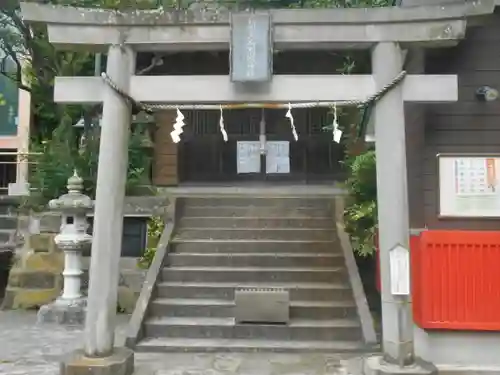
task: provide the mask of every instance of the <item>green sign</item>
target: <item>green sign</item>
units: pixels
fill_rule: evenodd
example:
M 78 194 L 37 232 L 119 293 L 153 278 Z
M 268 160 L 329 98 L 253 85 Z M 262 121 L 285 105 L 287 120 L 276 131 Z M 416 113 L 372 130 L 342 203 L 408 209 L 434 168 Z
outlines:
M 13 136 L 17 135 L 18 117 L 19 93 L 17 84 L 12 80 L 0 74 L 0 136 Z

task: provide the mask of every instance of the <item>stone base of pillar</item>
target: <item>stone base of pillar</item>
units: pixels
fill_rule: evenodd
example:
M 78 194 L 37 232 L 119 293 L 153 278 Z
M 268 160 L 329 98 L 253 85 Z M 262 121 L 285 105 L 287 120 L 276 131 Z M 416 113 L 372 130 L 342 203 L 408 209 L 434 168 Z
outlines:
M 134 371 L 134 352 L 127 348 L 115 348 L 111 356 L 99 358 L 92 358 L 86 357 L 83 350 L 78 350 L 74 352 L 64 361 L 60 365 L 60 375 L 132 375 Z
M 50 304 L 44 305 L 39 309 L 37 316 L 37 323 L 57 323 L 63 325 L 82 325 L 85 323 L 86 307 L 86 299 L 82 298 L 83 299 L 69 300 L 58 299 Z
M 433 364 L 417 359 L 413 365 L 401 367 L 397 365 L 385 362 L 381 356 L 372 356 L 364 359 L 364 374 L 367 375 L 438 375 L 438 369 Z

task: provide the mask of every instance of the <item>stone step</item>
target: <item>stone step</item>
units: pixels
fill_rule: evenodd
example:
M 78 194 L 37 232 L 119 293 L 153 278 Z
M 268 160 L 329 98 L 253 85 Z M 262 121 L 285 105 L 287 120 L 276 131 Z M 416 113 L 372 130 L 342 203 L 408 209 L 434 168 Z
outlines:
M 184 198 L 183 201 L 185 207 L 217 207 L 221 206 L 248 207 L 289 207 L 312 208 L 320 208 L 322 209 L 331 204 L 331 201 L 327 199 L 315 198 L 301 198 L 287 197 L 279 198 L 267 197 L 259 198 L 253 197 L 249 198 L 243 197 L 193 197 L 191 198 Z
M 172 252 L 179 253 L 249 253 L 254 253 L 258 252 L 265 253 L 296 253 L 326 253 L 336 251 L 341 251 L 340 246 L 337 239 L 325 241 L 311 240 L 300 241 L 270 240 L 256 240 L 252 241 L 244 240 L 213 240 L 209 241 L 203 240 L 186 240 L 174 239 L 172 242 Z
M 166 338 L 150 337 L 139 342 L 135 349 L 136 352 L 160 353 L 171 352 L 190 352 L 194 353 L 207 352 L 270 352 L 293 353 L 316 353 L 320 352 L 329 353 L 360 353 L 369 352 L 375 348 L 368 348 L 362 341 L 300 341 L 280 340 L 238 339 L 222 339 L 208 338 L 204 339 L 196 338 Z
M 334 230 L 334 224 L 332 218 L 308 218 L 300 217 L 296 218 L 290 217 L 278 218 L 280 217 L 270 218 L 248 217 L 187 217 L 181 219 L 178 224 L 178 228 L 264 228 L 298 228 L 327 229 Z
M 264 206 L 265 207 L 253 206 L 242 207 L 234 206 L 188 206 L 183 209 L 183 217 L 249 217 L 272 218 L 292 217 L 299 218 L 330 218 L 331 216 L 329 208 L 312 208 L 282 207 L 277 208 Z
M 235 239 L 240 240 L 272 240 L 276 239 L 280 240 L 334 240 L 337 234 L 332 230 L 318 229 L 300 229 L 296 228 L 278 229 L 267 229 L 253 228 L 237 229 L 215 228 L 206 229 L 204 228 L 191 228 L 187 229 L 181 229 L 176 232 L 175 239 L 192 239 L 215 240 L 231 240 Z
M 202 298 L 217 299 L 234 300 L 234 295 L 235 289 L 240 288 L 258 289 L 261 288 L 281 288 L 289 290 L 291 300 L 314 300 L 329 301 L 333 300 L 338 301 L 351 301 L 353 298 L 352 292 L 348 283 L 288 283 L 284 282 L 280 283 L 272 282 L 261 283 L 255 281 L 246 283 L 236 282 L 215 282 L 211 283 L 195 282 L 161 282 L 157 284 L 157 295 L 161 298 L 175 298 L 188 299 L 193 298 L 198 299 Z
M 256 253 L 173 253 L 169 254 L 167 260 L 167 265 L 175 267 L 179 266 L 196 267 L 341 267 L 345 265 L 343 255 L 339 252 L 333 253 L 261 253 Z
M 336 340 L 357 341 L 362 340 L 362 334 L 359 322 L 355 319 L 317 320 L 291 320 L 288 325 L 259 324 L 236 324 L 233 318 L 183 317 L 153 317 L 145 321 L 145 335 L 149 337 L 203 338 L 248 339 L 291 340 Z
M 152 302 L 150 312 L 154 316 L 187 317 L 223 317 L 225 318 L 234 317 L 234 302 L 229 300 L 220 299 L 172 299 L 158 298 Z M 290 305 L 290 319 L 312 319 L 319 320 L 351 318 L 356 319 L 356 307 L 353 301 L 292 301 Z
M 253 282 L 257 281 L 262 282 L 347 282 L 347 274 L 344 267 L 319 268 L 274 268 L 242 267 L 238 268 L 224 267 L 213 267 L 209 268 L 201 267 L 172 267 L 162 269 L 162 281 L 205 282 Z

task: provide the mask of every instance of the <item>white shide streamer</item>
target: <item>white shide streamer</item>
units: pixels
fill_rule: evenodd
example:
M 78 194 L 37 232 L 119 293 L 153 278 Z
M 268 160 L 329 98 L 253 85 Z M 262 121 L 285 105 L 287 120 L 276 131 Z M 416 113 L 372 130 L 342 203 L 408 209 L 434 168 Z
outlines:
M 185 125 L 184 121 L 184 116 L 181 111 L 177 108 L 177 113 L 176 120 L 173 126 L 174 130 L 170 133 L 172 140 L 175 144 L 180 142 L 180 136 L 183 132 L 183 129 L 182 129 Z
M 337 105 L 335 103 L 333 106 L 334 117 L 332 126 L 333 130 L 332 132 L 333 134 L 333 141 L 339 144 L 342 136 L 342 132 L 339 128 L 338 119 L 337 109 Z
M 220 107 L 220 119 L 219 124 L 221 133 L 222 133 L 223 139 L 226 143 L 228 140 L 228 136 L 224 126 L 223 113 L 223 109 L 221 104 Z
M 291 111 L 292 107 L 291 103 L 288 103 L 288 109 L 285 116 L 286 117 L 289 119 L 292 131 L 295 141 L 299 140 L 298 139 L 298 136 L 295 125 L 294 124 L 294 119 Z

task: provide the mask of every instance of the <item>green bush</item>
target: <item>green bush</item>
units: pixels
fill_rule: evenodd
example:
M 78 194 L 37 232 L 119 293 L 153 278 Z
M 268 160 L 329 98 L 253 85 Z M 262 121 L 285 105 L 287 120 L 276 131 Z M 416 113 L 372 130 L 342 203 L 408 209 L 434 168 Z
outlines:
M 30 168 L 29 181 L 33 192 L 26 204 L 34 208 L 45 206 L 48 201 L 67 192 L 67 181 L 75 169 L 84 182 L 84 193 L 95 199 L 98 159 L 99 155 L 100 127 L 91 127 L 85 134 L 83 144 L 79 144 L 75 130 L 70 116 L 65 116 L 58 127 L 53 132 L 51 138 L 37 142 L 33 142 L 30 147 Z M 145 183 L 144 176 L 152 158 L 142 146 L 144 138 L 142 129 L 136 125 L 131 134 L 129 144 L 129 161 L 126 185 L 126 191 L 130 194 L 138 186 Z
M 151 217 L 148 222 L 147 235 L 147 248 L 143 256 L 139 259 L 138 264 L 139 267 L 145 269 L 149 268 L 153 260 L 163 231 L 165 226 L 164 220 L 160 217 Z
M 377 222 L 377 199 L 376 168 L 375 153 L 372 149 L 362 154 L 350 158 L 345 162 L 349 172 L 349 176 L 346 182 L 346 187 L 348 191 L 348 198 L 344 215 L 346 226 L 346 231 L 350 235 L 354 251 L 362 256 L 367 256 L 373 254 L 375 249 L 374 237 L 376 232 Z

